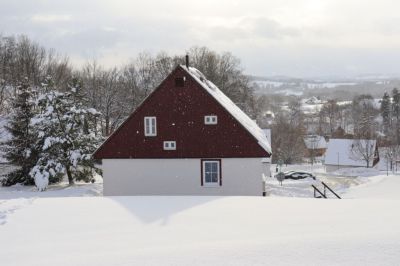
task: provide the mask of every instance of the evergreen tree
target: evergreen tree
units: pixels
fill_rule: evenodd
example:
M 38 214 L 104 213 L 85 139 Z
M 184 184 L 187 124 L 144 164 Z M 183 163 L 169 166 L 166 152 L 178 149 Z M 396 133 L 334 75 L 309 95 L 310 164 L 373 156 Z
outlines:
M 398 120 L 400 116 L 400 94 L 396 87 L 392 91 L 392 97 L 393 101 L 392 106 L 393 115 L 396 120 Z
M 366 139 L 370 140 L 376 137 L 376 123 L 375 119 L 376 115 L 376 111 L 371 103 L 367 102 L 363 102 L 361 105 L 361 114 L 360 119 L 358 122 L 358 127 L 356 133 L 357 138 Z
M 394 88 L 392 91 L 392 104 L 393 120 L 393 124 L 394 136 L 396 140 L 396 144 L 400 144 L 400 92 L 396 89 L 398 88 Z
M 30 170 L 36 163 L 38 159 L 38 151 L 34 144 L 36 137 L 33 129 L 31 125 L 31 120 L 34 116 L 32 94 L 30 86 L 26 79 L 21 85 L 17 87 L 16 97 L 12 99 L 13 112 L 10 118 L 10 120 L 6 128 L 11 135 L 11 139 L 6 143 L 4 148 L 6 153 L 5 156 L 9 163 L 17 167 L 17 169 L 6 175 L 2 182 L 3 185 L 8 186 L 20 183 L 27 185 L 33 185 L 33 180 L 29 175 Z
M 385 92 L 382 99 L 381 104 L 381 114 L 383 121 L 383 125 L 385 134 L 387 134 L 389 130 L 391 122 L 391 102 L 389 94 Z
M 91 155 L 95 150 L 101 140 L 101 138 L 95 134 L 95 119 L 100 114 L 94 109 L 85 107 L 79 83 L 75 80 L 69 91 L 64 93 L 56 91 L 52 87 L 50 82 L 45 91 L 39 96 L 37 102 L 39 112 L 33 119 L 38 136 L 43 139 L 43 144 L 41 147 L 41 154 L 37 163 L 30 172 L 31 176 L 35 179 L 35 183 L 40 190 L 44 190 L 49 183 L 60 181 L 64 175 L 67 175 L 69 184 L 73 184 L 75 180 L 82 180 L 89 181 L 98 169 L 94 166 L 94 161 Z

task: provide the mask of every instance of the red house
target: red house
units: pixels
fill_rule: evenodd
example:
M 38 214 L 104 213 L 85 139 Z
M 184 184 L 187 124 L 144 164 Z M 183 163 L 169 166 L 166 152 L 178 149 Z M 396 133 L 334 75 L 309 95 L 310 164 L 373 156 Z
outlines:
M 270 175 L 270 162 L 271 150 L 270 145 L 262 130 L 224 94 L 211 82 L 206 79 L 202 73 L 187 65 L 178 66 L 143 102 L 130 116 L 95 152 L 94 157 L 102 160 L 104 184 L 104 195 L 262 195 L 264 188 L 263 177 Z

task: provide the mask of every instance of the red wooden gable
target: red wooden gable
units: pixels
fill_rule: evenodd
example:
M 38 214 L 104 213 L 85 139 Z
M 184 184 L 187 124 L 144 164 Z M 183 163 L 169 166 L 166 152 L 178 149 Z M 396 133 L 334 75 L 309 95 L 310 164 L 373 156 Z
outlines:
M 229 158 L 252 157 L 270 157 L 269 153 L 261 147 L 255 137 L 247 130 L 213 97 L 190 75 L 179 65 L 144 101 L 130 116 L 103 144 L 95 153 L 94 157 L 98 159 L 115 158 Z M 157 135 L 152 137 L 144 135 L 144 116 L 155 116 L 157 120 Z M 205 115 L 216 115 L 219 122 L 215 125 L 205 125 L 204 120 Z M 176 150 L 163 150 L 163 141 L 176 141 Z M 179 83 L 184 76 L 183 86 L 179 86 Z

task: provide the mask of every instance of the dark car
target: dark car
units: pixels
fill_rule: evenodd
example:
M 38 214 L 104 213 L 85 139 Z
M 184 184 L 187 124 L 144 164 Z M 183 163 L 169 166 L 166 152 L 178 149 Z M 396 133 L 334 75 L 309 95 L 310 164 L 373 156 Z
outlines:
M 284 172 L 285 178 L 286 179 L 290 179 L 297 180 L 307 178 L 311 178 L 315 180 L 316 178 L 315 176 L 310 173 L 306 172 L 294 171 L 287 171 L 289 172 Z

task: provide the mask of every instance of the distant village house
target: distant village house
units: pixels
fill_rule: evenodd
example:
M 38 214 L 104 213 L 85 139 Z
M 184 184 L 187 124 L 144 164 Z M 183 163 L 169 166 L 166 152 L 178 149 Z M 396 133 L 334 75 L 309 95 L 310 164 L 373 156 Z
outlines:
M 372 167 L 376 166 L 379 161 L 379 154 L 376 140 L 352 139 L 330 139 L 328 145 L 324 162 L 327 172 L 335 171 L 342 168 L 361 167 Z

